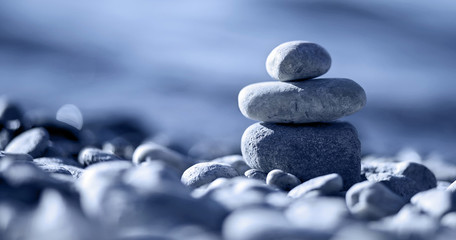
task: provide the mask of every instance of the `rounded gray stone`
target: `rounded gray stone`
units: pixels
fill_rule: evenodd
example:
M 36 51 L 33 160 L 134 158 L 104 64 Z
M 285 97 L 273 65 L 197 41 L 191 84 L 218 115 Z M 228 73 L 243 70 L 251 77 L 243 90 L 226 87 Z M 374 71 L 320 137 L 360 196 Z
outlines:
M 39 157 L 44 153 L 49 142 L 49 135 L 47 131 L 43 128 L 34 128 L 29 130 L 22 133 L 13 139 L 5 148 L 5 152 L 11 153 L 15 153 L 28 154 L 34 158 Z
M 192 165 L 187 161 L 186 161 L 185 157 L 178 153 L 166 147 L 153 142 L 146 142 L 137 147 L 133 154 L 132 160 L 134 164 L 139 164 L 143 162 L 148 161 L 160 160 L 165 162 L 169 164 L 177 169 L 182 172 L 186 169 Z
M 415 195 L 411 198 L 411 203 L 424 212 L 439 219 L 443 217 L 447 213 L 456 211 L 456 192 L 452 192 L 443 190 L 435 189 L 436 188 L 421 192 L 420 192 Z
M 264 172 L 260 170 L 256 169 L 248 169 L 244 174 L 247 178 L 260 180 L 261 181 L 266 181 L 267 173 Z
M 209 183 L 218 178 L 231 178 L 235 177 L 239 175 L 237 171 L 232 167 L 230 165 L 212 162 L 202 162 L 204 163 L 199 163 L 192 166 L 185 171 L 182 175 L 181 180 L 184 185 L 195 188 Z
M 346 198 L 346 202 L 349 209 L 352 214 L 362 219 L 375 220 L 397 213 L 407 202 L 400 196 L 393 192 L 381 183 L 365 181 L 364 182 L 358 183 L 353 186 L 347 191 Z
M 276 187 L 281 190 L 288 191 L 292 189 L 301 183 L 301 181 L 295 176 L 289 173 L 283 171 L 279 169 L 276 169 L 269 172 L 266 178 L 266 182 L 268 185 Z
M 212 162 L 224 163 L 229 165 L 236 169 L 240 175 L 244 175 L 245 172 L 250 169 L 246 163 L 241 155 L 228 155 L 223 157 L 222 157 L 212 160 Z
M 304 181 L 327 174 L 336 173 L 342 177 L 344 184 L 344 189 L 348 189 L 352 185 L 360 181 L 360 143 L 356 130 L 351 124 L 344 122 L 333 122 L 331 123 L 319 123 L 295 125 L 291 125 L 268 123 L 256 123 L 247 128 L 242 137 L 241 148 L 243 156 L 249 166 L 253 168 L 268 172 L 274 169 L 279 169 L 292 174 Z
M 392 191 L 408 200 L 414 195 L 419 192 L 434 188 L 437 186 L 437 181 L 435 175 L 425 166 L 421 164 L 413 162 L 393 162 L 371 161 L 362 161 L 361 173 L 368 181 L 375 182 L 381 182 Z
M 290 81 L 294 80 L 315 78 L 324 74 L 328 71 L 331 65 L 331 58 L 328 52 L 321 46 L 314 43 L 303 41 L 289 41 L 281 44 L 272 50 L 266 61 L 266 69 L 269 75 L 273 78 L 280 81 Z
M 356 112 L 365 106 L 366 102 L 366 94 L 362 87 L 355 82 L 349 79 L 339 78 L 323 78 L 297 82 L 288 83 L 282 82 L 264 82 L 252 84 L 245 87 L 240 91 L 238 98 L 238 102 L 240 110 L 245 117 L 255 120 L 267 122 L 282 123 L 303 123 L 332 121 Z
M 297 186 L 291 190 L 288 194 L 289 197 L 294 198 L 299 198 L 303 196 L 312 191 L 318 191 L 322 194 L 328 195 L 336 193 L 342 191 L 343 187 L 343 181 L 342 177 L 338 174 L 334 173 L 314 178 L 303 183 Z

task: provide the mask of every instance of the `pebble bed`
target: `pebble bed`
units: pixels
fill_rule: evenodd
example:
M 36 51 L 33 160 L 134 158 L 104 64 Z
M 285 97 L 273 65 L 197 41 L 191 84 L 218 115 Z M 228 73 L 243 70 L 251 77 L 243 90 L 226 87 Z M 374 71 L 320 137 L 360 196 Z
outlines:
M 172 147 L 150 141 L 145 131 L 132 122 L 126 122 L 122 119 L 110 119 L 108 123 L 88 123 L 78 130 L 72 121 L 59 121 L 52 117 L 36 119 L 28 118 L 16 104 L 3 100 L 0 105 L 1 132 L 0 185 L 0 239 L 244 239 L 454 239 L 456 231 L 456 166 L 433 159 L 425 160 L 413 150 L 405 150 L 392 157 L 363 156 L 361 163 L 361 182 L 355 184 L 347 191 L 343 190 L 343 179 L 336 173 L 321 176 L 302 182 L 293 175 L 280 170 L 273 170 L 267 173 L 249 167 L 241 155 L 232 155 L 211 159 L 192 158 Z
M 176 144 L 149 135 L 147 130 L 128 118 L 112 117 L 99 121 L 85 122 L 79 109 L 72 105 L 65 105 L 53 116 L 36 116 L 23 111 L 18 105 L 4 98 L 0 100 L 0 205 L 0 239 L 88 240 L 93 239 L 214 239 L 241 240 L 288 239 L 336 240 L 345 239 L 414 239 L 456 239 L 456 166 L 435 158 L 425 159 L 413 150 L 407 149 L 391 157 L 359 156 L 359 141 L 354 126 L 343 122 L 317 123 L 321 121 L 331 121 L 360 109 L 365 103 L 365 94 L 361 87 L 350 80 L 308 80 L 327 72 L 331 63 L 329 55 L 320 45 L 304 42 L 290 42 L 293 49 L 289 50 L 286 43 L 273 50 L 272 54 L 306 54 L 304 57 L 268 57 L 267 70 L 285 90 L 295 83 L 294 72 L 307 81 L 321 81 L 324 86 L 317 85 L 320 92 L 334 98 L 314 109 L 317 119 L 308 115 L 296 117 L 297 111 L 276 123 L 260 123 L 252 125 L 255 130 L 244 134 L 242 146 L 244 155 L 234 154 L 210 158 L 203 152 L 199 155 L 184 151 Z M 252 94 L 245 94 L 246 105 L 240 104 L 241 111 L 248 117 L 262 121 L 278 108 L 286 108 L 282 100 L 274 103 L 276 108 L 256 108 L 263 100 L 252 103 Z M 348 84 L 356 91 L 340 88 L 334 90 L 357 98 L 340 98 L 324 89 L 332 84 Z M 300 59 L 313 68 L 306 73 L 302 71 L 302 63 L 291 66 L 287 61 L 286 68 L 273 69 L 281 64 L 280 59 L 296 63 Z M 349 111 L 326 107 L 342 100 Z M 287 98 L 300 98 L 293 88 L 290 92 L 282 91 Z M 284 126 L 281 121 L 294 124 Z M 284 96 L 273 93 L 274 98 Z M 316 53 L 317 59 L 308 56 Z

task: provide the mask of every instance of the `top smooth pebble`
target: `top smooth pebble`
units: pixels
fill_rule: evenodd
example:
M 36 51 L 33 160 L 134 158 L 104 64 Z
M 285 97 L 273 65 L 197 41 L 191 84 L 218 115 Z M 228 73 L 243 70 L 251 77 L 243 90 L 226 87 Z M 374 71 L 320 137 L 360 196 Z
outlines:
M 304 41 L 291 41 L 282 44 L 273 49 L 267 58 L 266 65 L 266 69 L 269 75 L 273 78 L 280 81 L 288 81 L 309 79 L 318 77 L 326 73 L 329 69 L 331 65 L 331 58 L 328 52 L 324 48 L 317 44 Z

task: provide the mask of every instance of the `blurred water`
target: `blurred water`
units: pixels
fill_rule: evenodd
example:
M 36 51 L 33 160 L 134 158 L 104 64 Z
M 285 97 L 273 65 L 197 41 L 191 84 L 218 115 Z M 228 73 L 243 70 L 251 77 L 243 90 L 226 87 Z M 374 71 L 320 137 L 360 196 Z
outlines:
M 269 52 L 278 44 L 292 40 L 307 40 L 319 43 L 331 53 L 334 64 L 325 77 L 347 77 L 357 81 L 367 92 L 368 104 L 364 110 L 348 118 L 359 130 L 365 153 L 390 154 L 404 147 L 413 147 L 424 153 L 436 152 L 448 159 L 456 161 L 456 150 L 453 146 L 456 141 L 456 100 L 454 96 L 456 51 L 456 1 L 384 1 L 378 0 L 318 1 L 279 0 L 225 1 L 149 1 L 141 0 L 119 1 L 88 1 L 37 0 L 33 1 L 0 1 L 0 93 L 22 102 L 24 107 L 55 112 L 62 104 L 76 104 L 87 118 L 110 112 L 132 114 L 142 119 L 146 125 L 156 128 L 188 145 L 201 141 L 221 143 L 238 148 L 239 140 L 244 129 L 253 122 L 244 118 L 237 108 L 237 94 L 242 87 L 251 83 L 271 80 L 265 71 L 264 63 Z

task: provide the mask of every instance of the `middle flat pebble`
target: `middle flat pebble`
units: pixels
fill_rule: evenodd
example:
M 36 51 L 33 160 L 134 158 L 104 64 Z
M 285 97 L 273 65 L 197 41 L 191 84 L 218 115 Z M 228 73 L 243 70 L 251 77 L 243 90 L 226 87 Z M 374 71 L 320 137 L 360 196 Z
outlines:
M 239 107 L 243 115 L 250 119 L 267 122 L 282 123 L 298 123 L 321 122 L 332 121 L 337 119 L 354 113 L 363 108 L 366 103 L 366 95 L 362 87 L 355 82 L 349 79 L 339 78 L 322 78 L 320 79 L 314 79 L 298 82 L 287 83 L 281 82 L 264 82 L 252 84 L 245 87 L 240 91 L 238 98 Z

